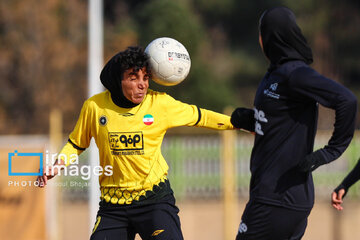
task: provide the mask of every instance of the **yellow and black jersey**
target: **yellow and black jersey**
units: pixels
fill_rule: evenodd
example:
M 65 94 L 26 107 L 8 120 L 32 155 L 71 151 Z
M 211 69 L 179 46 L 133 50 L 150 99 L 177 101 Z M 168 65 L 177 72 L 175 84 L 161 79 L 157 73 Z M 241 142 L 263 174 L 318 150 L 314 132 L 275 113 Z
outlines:
M 107 202 L 122 204 L 129 204 L 143 199 L 156 187 L 167 185 L 168 166 L 161 153 L 161 144 L 167 129 L 180 126 L 192 126 L 203 127 L 220 130 L 233 129 L 229 116 L 203 109 L 176 100 L 165 93 L 153 91 L 149 89 L 142 103 L 132 108 L 122 108 L 114 104 L 109 91 L 105 91 L 92 97 L 85 101 L 75 128 L 69 137 L 69 141 L 60 152 L 68 156 L 75 153 L 79 154 L 89 146 L 91 138 L 94 138 L 99 150 L 100 165 L 104 168 L 108 165 L 113 166 L 113 176 L 102 175 L 98 177 L 101 189 L 101 198 Z

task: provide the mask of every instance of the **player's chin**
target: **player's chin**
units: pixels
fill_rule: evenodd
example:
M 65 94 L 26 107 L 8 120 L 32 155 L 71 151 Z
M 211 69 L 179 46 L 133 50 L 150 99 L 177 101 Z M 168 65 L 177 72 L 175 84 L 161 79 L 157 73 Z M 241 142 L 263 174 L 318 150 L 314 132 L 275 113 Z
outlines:
M 135 96 L 130 100 L 135 104 L 140 104 L 143 100 L 145 96 L 145 93 L 144 95 L 139 95 Z

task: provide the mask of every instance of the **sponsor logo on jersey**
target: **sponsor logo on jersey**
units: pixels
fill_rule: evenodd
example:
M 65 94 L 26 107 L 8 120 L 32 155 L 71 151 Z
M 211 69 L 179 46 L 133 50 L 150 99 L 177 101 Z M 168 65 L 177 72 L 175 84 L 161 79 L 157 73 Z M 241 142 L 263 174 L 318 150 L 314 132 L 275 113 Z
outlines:
M 280 97 L 280 94 L 275 93 L 276 89 L 277 91 L 278 83 L 274 83 L 270 85 L 269 88 L 270 89 L 265 89 L 264 92 L 265 95 L 272 98 L 277 99 L 281 98 Z
M 99 122 L 101 126 L 105 126 L 106 125 L 108 121 L 106 116 L 102 115 L 104 116 L 102 116 L 99 118 Z
M 239 233 L 243 233 L 247 232 L 248 229 L 246 224 L 243 222 L 241 222 L 239 226 L 239 230 L 238 228 Z
M 273 91 L 276 91 L 278 84 L 279 83 L 274 83 L 272 84 L 271 84 L 269 88 Z
M 154 121 L 154 119 L 152 115 L 148 114 L 147 114 L 143 117 L 143 121 L 145 125 L 151 125 Z
M 113 155 L 143 155 L 144 153 L 144 147 L 143 134 L 140 130 L 139 132 L 109 132 L 109 143 L 111 151 Z

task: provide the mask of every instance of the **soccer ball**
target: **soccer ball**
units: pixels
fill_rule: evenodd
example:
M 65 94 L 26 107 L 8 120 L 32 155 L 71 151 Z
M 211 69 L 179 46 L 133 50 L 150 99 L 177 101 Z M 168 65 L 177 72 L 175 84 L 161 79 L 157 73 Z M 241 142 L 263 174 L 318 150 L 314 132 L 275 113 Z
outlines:
M 166 86 L 171 86 L 176 85 L 183 81 L 187 76 L 190 70 L 191 64 L 190 56 L 187 50 L 181 43 L 174 39 L 166 37 L 161 37 L 163 38 L 158 38 L 149 43 L 145 50 L 145 52 L 149 57 L 150 66 L 152 74 L 152 79 L 157 83 Z

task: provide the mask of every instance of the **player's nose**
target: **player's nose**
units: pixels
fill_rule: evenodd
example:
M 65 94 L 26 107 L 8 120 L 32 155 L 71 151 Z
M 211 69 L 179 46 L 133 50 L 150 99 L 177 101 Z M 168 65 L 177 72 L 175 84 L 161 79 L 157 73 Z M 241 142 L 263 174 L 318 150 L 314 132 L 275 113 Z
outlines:
M 145 82 L 144 78 L 141 78 L 138 83 L 138 87 L 141 89 L 144 89 L 146 85 L 146 80 Z

